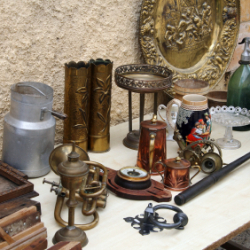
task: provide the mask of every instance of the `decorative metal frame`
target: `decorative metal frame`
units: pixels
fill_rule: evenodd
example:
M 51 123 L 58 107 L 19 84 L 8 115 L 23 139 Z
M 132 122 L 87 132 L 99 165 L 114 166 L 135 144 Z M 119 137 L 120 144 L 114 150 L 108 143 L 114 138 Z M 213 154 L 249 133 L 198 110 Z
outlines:
M 203 80 L 209 82 L 210 89 L 216 86 L 224 74 L 229 64 L 236 46 L 240 23 L 240 0 L 213 0 L 213 3 L 221 13 L 216 12 L 213 16 L 215 20 L 210 19 L 214 23 L 213 31 L 207 34 L 212 36 L 212 43 L 208 51 L 203 56 L 200 61 L 190 68 L 179 68 L 169 63 L 161 52 L 159 46 L 162 46 L 162 42 L 168 42 L 170 49 L 173 41 L 178 43 L 175 44 L 176 48 L 172 48 L 178 50 L 178 45 L 182 42 L 183 44 L 183 35 L 180 30 L 176 32 L 175 30 L 180 27 L 168 26 L 173 28 L 172 35 L 174 36 L 177 32 L 177 37 L 173 38 L 167 32 L 168 27 L 163 27 L 159 21 L 160 15 L 157 11 L 159 4 L 163 14 L 164 8 L 172 0 L 144 0 L 142 4 L 140 18 L 140 27 L 139 31 L 140 37 L 140 43 L 145 62 L 152 65 L 159 65 L 168 67 L 173 73 L 173 80 L 175 80 L 191 78 Z M 158 35 L 157 30 L 161 29 L 166 30 L 164 41 Z M 180 19 L 184 21 L 190 18 L 186 12 L 181 15 Z M 197 27 L 193 22 L 193 28 L 190 26 L 193 36 Z M 176 59 L 180 62 L 183 58 L 183 55 Z M 203 3 L 207 4 L 211 1 L 204 0 Z M 176 2 L 180 5 L 180 0 Z M 188 37 L 186 33 L 184 37 Z M 200 46 L 196 44 L 195 46 Z

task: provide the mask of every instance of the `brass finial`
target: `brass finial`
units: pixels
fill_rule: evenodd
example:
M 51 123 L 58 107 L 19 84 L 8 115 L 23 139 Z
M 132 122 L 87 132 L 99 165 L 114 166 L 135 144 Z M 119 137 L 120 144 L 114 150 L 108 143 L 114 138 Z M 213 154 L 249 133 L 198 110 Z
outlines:
M 68 156 L 68 161 L 73 162 L 77 162 L 79 159 L 79 155 L 75 150 L 75 143 L 76 142 L 72 141 L 72 150 L 70 154 Z
M 157 121 L 157 115 L 154 114 L 152 120 L 151 119 L 152 124 L 155 124 Z
M 181 161 L 181 159 L 178 155 L 178 157 L 175 158 L 177 159 L 175 159 L 177 163 Z

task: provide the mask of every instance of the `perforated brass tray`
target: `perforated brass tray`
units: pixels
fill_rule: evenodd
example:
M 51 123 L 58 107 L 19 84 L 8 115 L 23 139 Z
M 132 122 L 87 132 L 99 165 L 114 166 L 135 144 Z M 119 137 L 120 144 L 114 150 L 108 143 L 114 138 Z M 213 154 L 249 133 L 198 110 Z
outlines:
M 173 71 L 173 80 L 192 78 L 203 80 L 209 82 L 210 88 L 213 88 L 220 80 L 227 68 L 236 45 L 240 22 L 240 0 L 143 0 L 140 18 L 140 43 L 145 61 L 149 64 L 166 66 Z
M 133 64 L 129 65 L 123 65 L 116 68 L 115 73 L 115 78 L 116 84 L 120 87 L 134 92 L 143 93 L 152 93 L 167 89 L 172 85 L 172 72 L 164 67 L 154 65 L 138 64 Z

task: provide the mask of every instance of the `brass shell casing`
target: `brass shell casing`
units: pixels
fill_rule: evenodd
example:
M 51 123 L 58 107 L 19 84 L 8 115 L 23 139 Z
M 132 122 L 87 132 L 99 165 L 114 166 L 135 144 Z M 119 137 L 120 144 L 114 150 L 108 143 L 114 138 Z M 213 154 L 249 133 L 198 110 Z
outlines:
M 90 65 L 83 62 L 71 62 L 65 65 L 65 84 L 64 107 L 64 113 L 68 115 L 68 118 L 64 122 L 64 130 L 63 143 L 69 143 L 74 141 L 76 144 L 85 150 L 87 150 L 88 144 L 88 132 L 89 114 L 89 110 L 90 104 L 89 99 L 91 79 L 91 69 Z
M 109 150 L 110 146 L 110 115 L 111 103 L 112 71 L 113 63 L 109 60 L 96 59 L 96 61 L 90 60 L 91 67 L 92 73 L 91 94 L 90 107 L 90 113 L 88 147 L 90 151 L 97 152 L 104 152 Z

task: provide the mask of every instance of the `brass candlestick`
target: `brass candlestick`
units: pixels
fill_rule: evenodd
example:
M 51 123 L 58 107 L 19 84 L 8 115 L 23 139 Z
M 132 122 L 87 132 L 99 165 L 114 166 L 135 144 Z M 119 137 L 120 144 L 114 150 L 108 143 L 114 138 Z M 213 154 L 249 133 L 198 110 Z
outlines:
M 58 172 L 61 178 L 61 183 L 63 187 L 69 190 L 69 198 L 66 203 L 69 208 L 68 219 L 68 225 L 65 227 L 57 231 L 53 239 L 54 244 L 61 241 L 77 241 L 81 242 L 82 247 L 86 245 L 88 241 L 86 234 L 82 229 L 76 227 L 74 223 L 75 209 L 78 203 L 75 193 L 81 187 L 82 183 L 86 183 L 86 180 L 89 172 L 89 168 L 87 164 L 79 160 L 79 154 L 75 152 L 75 145 L 73 142 L 73 147 L 72 151 L 68 156 L 68 160 L 63 162 L 59 164 L 58 168 Z

